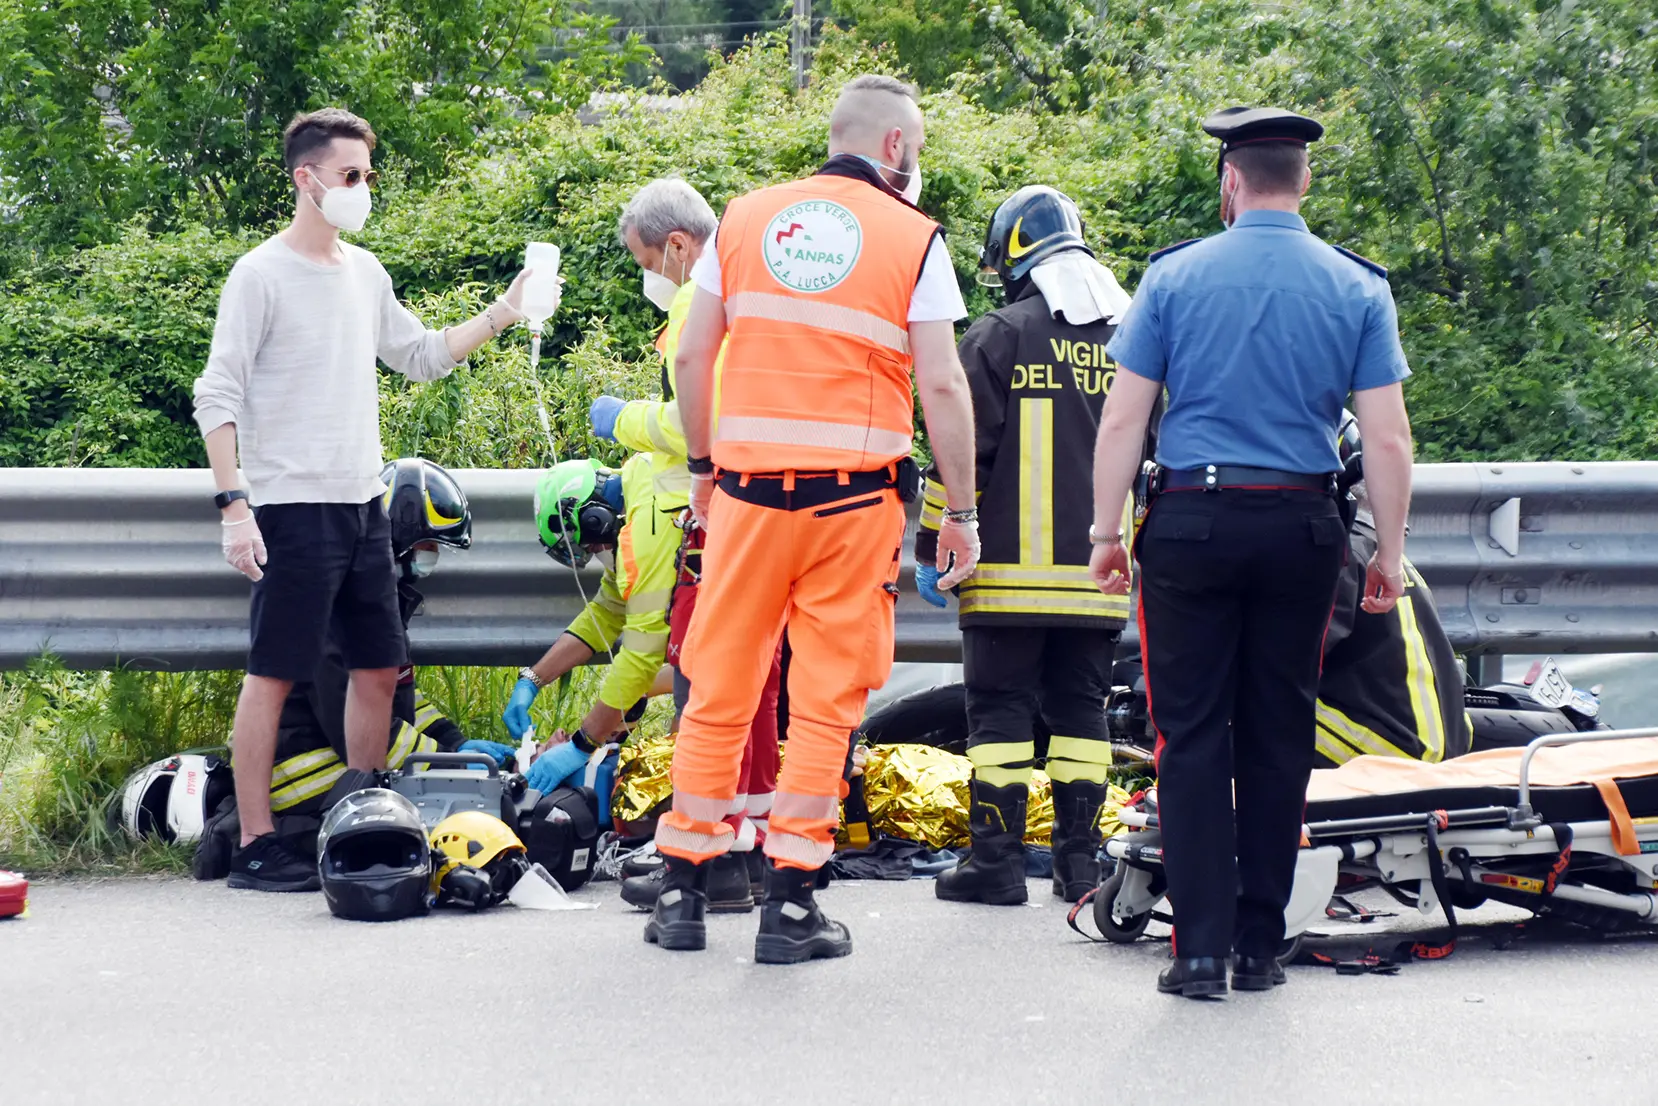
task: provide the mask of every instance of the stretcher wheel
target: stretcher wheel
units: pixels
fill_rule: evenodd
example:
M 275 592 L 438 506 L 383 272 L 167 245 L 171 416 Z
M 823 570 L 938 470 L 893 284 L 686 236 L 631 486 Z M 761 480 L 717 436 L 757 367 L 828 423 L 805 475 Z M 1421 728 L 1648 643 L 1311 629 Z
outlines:
M 1103 882 L 1093 901 L 1095 924 L 1105 938 L 1115 943 L 1133 943 L 1143 935 L 1151 918 L 1151 911 L 1129 917 L 1125 922 L 1121 922 L 1113 915 L 1112 906 L 1125 883 L 1126 867 L 1118 866 Z
M 1276 960 L 1281 967 L 1287 967 L 1292 965 L 1300 953 L 1305 934 L 1300 934 L 1282 942 L 1276 955 Z

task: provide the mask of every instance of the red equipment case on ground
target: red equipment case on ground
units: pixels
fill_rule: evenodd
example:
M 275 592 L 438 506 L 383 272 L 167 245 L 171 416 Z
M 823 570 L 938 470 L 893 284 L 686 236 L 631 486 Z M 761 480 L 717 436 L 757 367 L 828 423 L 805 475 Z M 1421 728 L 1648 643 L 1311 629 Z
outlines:
M 0 918 L 22 914 L 27 907 L 28 881 L 21 875 L 0 869 Z

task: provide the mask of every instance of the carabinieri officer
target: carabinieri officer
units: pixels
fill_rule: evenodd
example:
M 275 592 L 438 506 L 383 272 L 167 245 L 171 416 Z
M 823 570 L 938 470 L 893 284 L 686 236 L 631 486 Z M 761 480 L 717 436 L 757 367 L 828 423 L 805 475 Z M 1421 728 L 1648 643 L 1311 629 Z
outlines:
M 1324 132 L 1317 121 L 1283 110 L 1228 108 L 1206 119 L 1203 130 L 1220 139 L 1220 213 L 1227 232 L 1157 252 L 1108 351 L 1121 369 L 1102 416 L 1095 458 L 1092 575 L 1106 593 L 1126 592 L 1129 556 L 1119 531 L 1121 504 L 1134 479 L 1145 422 L 1161 389 L 1168 389 L 1147 513 L 1136 537 L 1145 674 L 1158 748 L 1159 806 L 1169 897 L 1176 914 L 1176 958 L 1158 979 L 1159 991 L 1192 997 L 1225 995 L 1230 956 L 1234 988 L 1264 991 L 1285 980 L 1276 959 L 1296 865 L 1306 787 L 1314 757 L 1320 648 L 1348 542 L 1333 496 L 1338 424 L 1349 392 L 1361 429 L 1378 544 L 1365 578 L 1365 610 L 1386 611 L 1401 593 L 1404 528 L 1409 503 L 1411 439 L 1400 383 L 1409 375 L 1385 269 L 1312 235 L 1297 211 L 1310 181 L 1307 146 Z

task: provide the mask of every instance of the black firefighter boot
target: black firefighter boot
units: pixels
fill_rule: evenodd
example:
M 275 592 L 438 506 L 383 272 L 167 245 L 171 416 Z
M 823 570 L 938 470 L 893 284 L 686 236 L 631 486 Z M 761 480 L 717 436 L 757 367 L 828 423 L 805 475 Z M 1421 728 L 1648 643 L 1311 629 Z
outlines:
M 971 784 L 972 803 L 970 815 L 971 855 L 953 870 L 940 874 L 934 883 L 937 899 L 960 902 L 978 902 L 995 905 L 1019 905 L 1027 901 L 1024 837 L 1029 788 L 1021 783 L 998 788 L 985 785 L 975 778 Z
M 665 861 L 662 887 L 644 931 L 644 940 L 668 950 L 687 951 L 703 950 L 706 946 L 706 928 L 704 917 L 707 901 L 707 890 L 710 867 L 709 863 L 697 864 L 679 857 L 668 856 Z
M 818 881 L 819 871 L 780 867 L 772 863 L 768 867 L 755 950 L 755 963 L 776 964 L 801 963 L 812 959 L 845 957 L 853 951 L 851 937 L 845 925 L 826 918 L 815 902 L 814 891 Z
M 1073 904 L 1099 884 L 1101 869 L 1098 857 L 1101 835 L 1098 825 L 1099 814 L 1107 793 L 1107 784 L 1078 781 L 1066 783 L 1054 782 L 1052 788 L 1055 816 L 1052 838 L 1053 894 Z

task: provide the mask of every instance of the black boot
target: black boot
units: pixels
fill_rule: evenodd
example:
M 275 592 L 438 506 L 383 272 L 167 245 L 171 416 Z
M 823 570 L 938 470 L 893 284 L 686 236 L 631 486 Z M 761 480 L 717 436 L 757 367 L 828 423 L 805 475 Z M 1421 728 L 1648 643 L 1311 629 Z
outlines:
M 999 788 L 991 787 L 975 779 L 972 783 L 972 803 L 970 823 L 972 845 L 970 856 L 953 870 L 940 874 L 935 881 L 935 895 L 940 900 L 1005 905 L 1024 904 L 1029 897 L 1026 882 L 1024 836 L 1029 789 L 1022 783 Z
M 852 952 L 852 942 L 846 926 L 825 917 L 815 902 L 814 892 L 818 871 L 779 867 L 768 865 L 759 929 L 755 945 L 755 963 L 780 964 L 801 963 L 812 959 L 845 957 Z
M 1052 838 L 1053 894 L 1069 902 L 1076 902 L 1099 884 L 1101 871 L 1098 855 L 1101 837 L 1098 825 L 1099 814 L 1107 793 L 1107 787 L 1104 783 L 1076 782 L 1052 784 L 1055 817 Z
M 759 846 L 741 855 L 745 860 L 752 898 L 758 903 L 763 897 L 768 866 L 763 852 Z
M 706 908 L 709 913 L 747 913 L 753 910 L 755 903 L 750 887 L 745 854 L 729 853 L 707 861 L 708 874 L 706 892 L 707 901 Z M 628 877 L 622 881 L 621 896 L 626 903 L 645 909 L 653 908 L 665 884 L 666 866 L 659 864 L 646 874 Z
M 1175 994 L 1190 998 L 1220 997 L 1228 994 L 1227 960 L 1216 957 L 1177 958 L 1159 976 L 1157 988 L 1160 993 Z
M 686 951 L 703 950 L 706 946 L 706 926 L 704 921 L 710 866 L 670 856 L 665 861 L 662 889 L 655 903 L 653 913 L 644 930 L 644 940 L 665 949 Z

